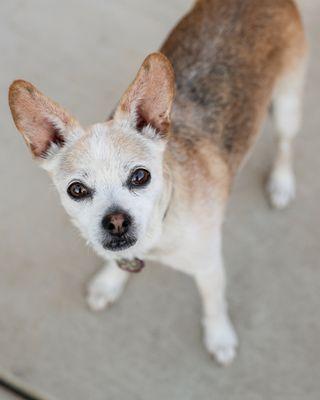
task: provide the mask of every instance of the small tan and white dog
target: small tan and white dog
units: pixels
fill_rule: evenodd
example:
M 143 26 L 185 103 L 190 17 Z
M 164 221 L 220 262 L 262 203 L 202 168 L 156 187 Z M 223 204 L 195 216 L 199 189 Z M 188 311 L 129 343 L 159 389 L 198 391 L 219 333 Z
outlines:
M 145 59 L 135 79 L 124 94 L 112 117 L 106 122 L 94 124 L 86 130 L 61 107 L 46 97 L 31 84 L 22 80 L 13 81 L 9 93 L 9 102 L 15 123 L 38 163 L 50 173 L 66 210 L 87 241 L 107 263 L 88 286 L 88 303 L 93 310 L 100 310 L 119 298 L 131 272 L 140 270 L 144 260 L 154 259 L 195 277 L 203 302 L 204 339 L 207 350 L 222 364 L 229 364 L 236 354 L 237 338 L 228 316 L 225 298 L 225 278 L 221 249 L 221 228 L 232 181 L 254 141 L 271 103 L 277 131 L 277 152 L 268 185 L 270 200 L 275 207 L 283 208 L 294 198 L 295 188 L 291 150 L 292 140 L 300 128 L 301 98 L 306 60 L 306 42 L 297 8 L 292 0 L 198 0 L 192 9 L 172 31 L 159 53 L 153 53 Z

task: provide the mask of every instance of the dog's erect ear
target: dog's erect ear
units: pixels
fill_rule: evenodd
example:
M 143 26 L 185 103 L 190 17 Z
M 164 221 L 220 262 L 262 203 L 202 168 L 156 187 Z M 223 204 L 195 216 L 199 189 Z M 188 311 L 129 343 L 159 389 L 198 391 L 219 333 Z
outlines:
M 45 96 L 30 83 L 22 80 L 16 80 L 11 85 L 9 91 L 9 104 L 15 124 L 23 136 L 33 155 L 37 158 L 46 158 L 47 152 L 53 144 L 60 147 L 64 144 L 67 132 L 72 126 L 76 125 L 76 121 L 62 108 L 57 104 Z
M 170 116 L 174 94 L 174 74 L 172 66 L 169 60 L 162 53 L 152 53 L 144 61 L 135 79 L 121 98 L 120 102 L 114 116 L 115 120 L 127 119 L 138 131 L 149 125 L 156 130 L 159 135 L 166 137 L 169 131 L 170 125 Z

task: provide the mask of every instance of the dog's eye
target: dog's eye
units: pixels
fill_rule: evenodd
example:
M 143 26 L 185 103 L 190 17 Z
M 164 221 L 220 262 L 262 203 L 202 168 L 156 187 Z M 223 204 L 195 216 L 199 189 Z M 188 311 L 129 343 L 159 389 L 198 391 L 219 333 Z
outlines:
M 83 183 L 79 182 L 74 182 L 70 184 L 67 190 L 68 195 L 73 199 L 78 200 L 86 198 L 90 196 L 91 196 L 91 190 L 84 185 Z
M 146 170 L 141 168 L 134 171 L 131 176 L 129 182 L 132 187 L 144 186 L 150 182 L 151 176 L 150 172 Z

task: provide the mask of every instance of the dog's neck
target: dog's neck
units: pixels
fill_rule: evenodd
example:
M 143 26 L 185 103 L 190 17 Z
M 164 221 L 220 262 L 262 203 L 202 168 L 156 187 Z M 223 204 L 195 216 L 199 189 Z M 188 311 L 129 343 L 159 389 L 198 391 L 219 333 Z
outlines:
M 174 189 L 174 185 L 172 171 L 172 166 L 166 159 L 164 160 L 163 175 L 164 183 L 163 187 L 164 189 L 161 196 L 159 205 L 160 207 L 160 211 L 162 215 L 162 222 L 165 222 L 165 220 L 170 210 L 170 206 L 172 201 Z

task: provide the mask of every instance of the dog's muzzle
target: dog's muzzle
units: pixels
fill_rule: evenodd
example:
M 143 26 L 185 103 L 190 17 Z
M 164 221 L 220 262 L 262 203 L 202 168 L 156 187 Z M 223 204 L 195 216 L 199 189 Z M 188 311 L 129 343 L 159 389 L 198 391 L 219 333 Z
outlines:
M 101 226 L 103 230 L 104 234 L 104 238 L 102 244 L 105 249 L 113 251 L 117 251 L 124 250 L 132 246 L 136 243 L 137 239 L 135 235 L 134 228 L 133 220 L 131 216 L 126 212 L 118 208 L 114 208 L 108 212 L 103 218 L 101 222 Z
M 102 246 L 107 250 L 115 251 L 119 251 L 127 249 L 132 246 L 137 242 L 136 238 L 132 236 L 123 236 L 121 237 L 112 237 L 107 239 L 103 241 Z

